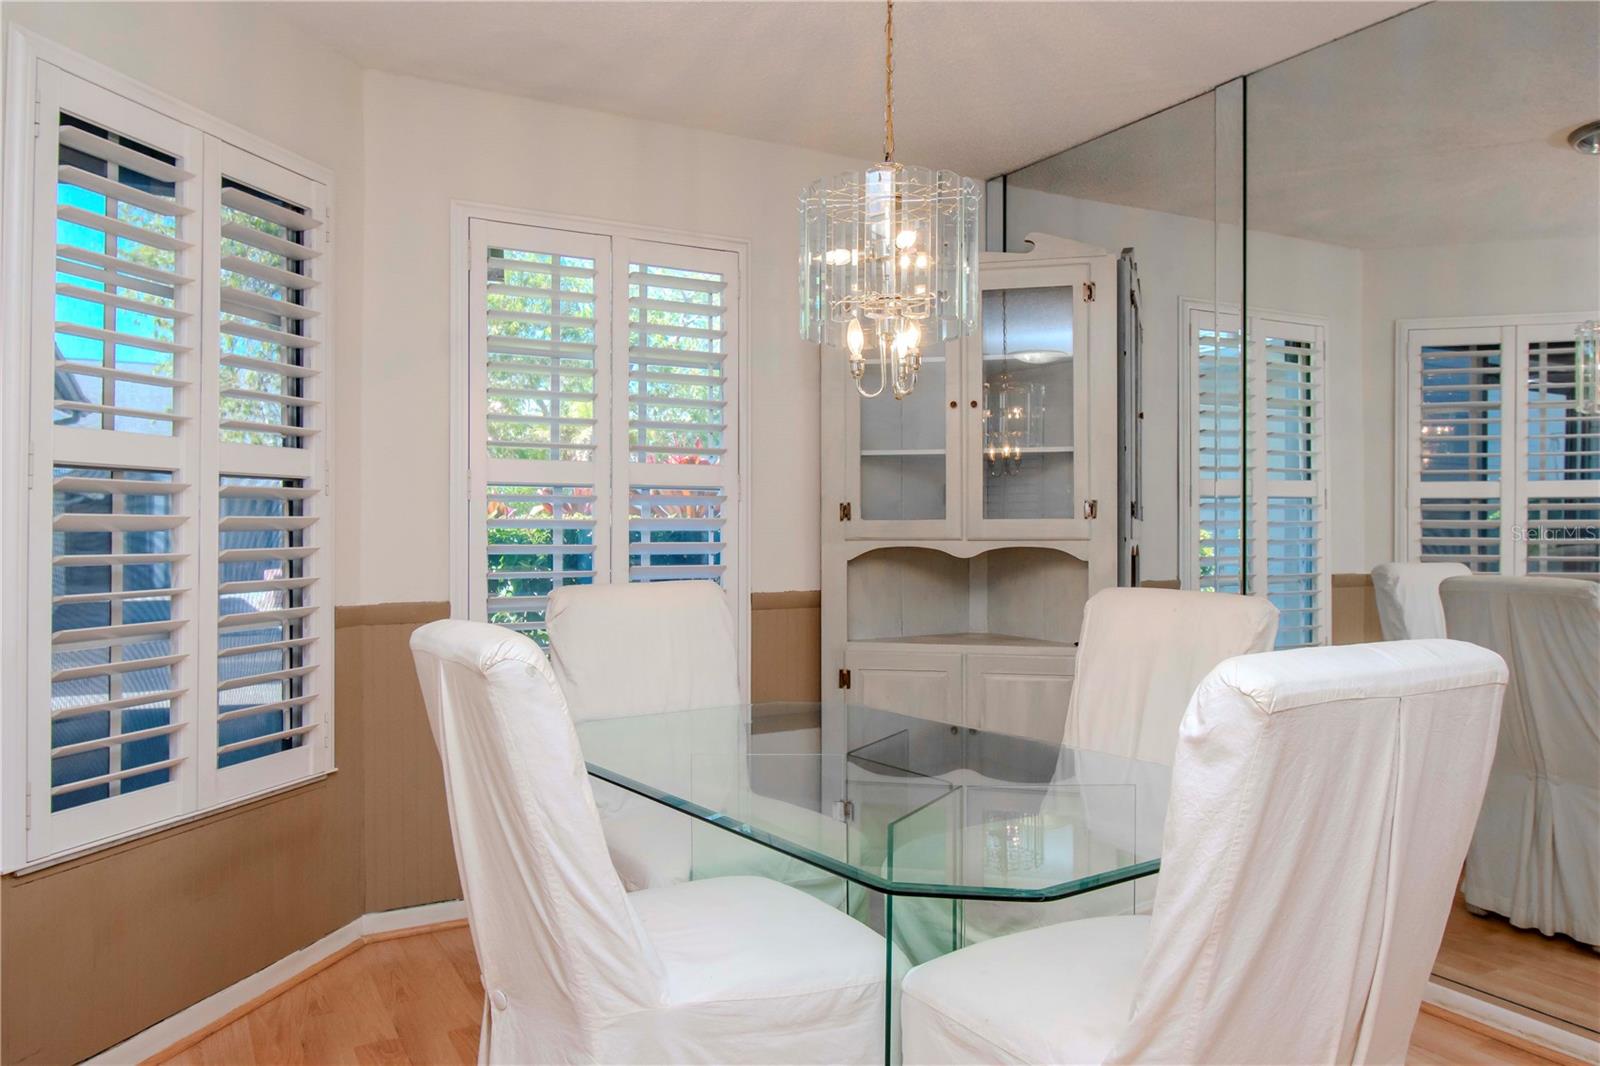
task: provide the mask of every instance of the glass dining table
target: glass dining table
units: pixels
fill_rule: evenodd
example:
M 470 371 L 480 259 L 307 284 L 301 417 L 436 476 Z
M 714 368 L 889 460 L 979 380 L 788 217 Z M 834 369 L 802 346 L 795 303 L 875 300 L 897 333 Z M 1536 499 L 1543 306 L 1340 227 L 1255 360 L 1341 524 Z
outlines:
M 576 726 L 590 775 L 690 818 L 690 872 L 696 878 L 751 872 L 780 878 L 855 916 L 885 937 L 885 1062 L 897 1058 L 895 995 L 903 969 L 975 942 L 1029 927 L 1082 917 L 1147 911 L 1153 896 L 1170 775 L 1167 767 L 864 707 L 815 703 L 759 703 L 634 715 L 590 717 Z

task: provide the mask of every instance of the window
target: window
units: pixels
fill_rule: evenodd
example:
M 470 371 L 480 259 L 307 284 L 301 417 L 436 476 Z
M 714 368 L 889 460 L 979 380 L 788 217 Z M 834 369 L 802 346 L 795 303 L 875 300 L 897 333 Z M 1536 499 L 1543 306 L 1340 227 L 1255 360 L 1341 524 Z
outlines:
M 1242 354 L 1238 312 L 1214 313 L 1209 306 L 1185 300 L 1182 310 L 1187 337 L 1188 451 L 1185 492 L 1189 517 L 1181 566 L 1183 587 L 1212 591 L 1264 595 L 1279 608 L 1278 648 L 1327 643 L 1331 636 L 1331 577 L 1327 565 L 1328 500 L 1325 486 L 1324 421 L 1326 325 L 1316 319 L 1264 312 L 1251 316 L 1247 325 L 1248 357 Z
M 466 558 L 457 568 L 456 611 L 527 633 L 544 644 L 547 597 L 558 587 L 597 582 L 708 579 L 722 584 L 738 617 L 744 616 L 740 599 L 739 314 L 741 253 L 734 246 L 650 240 L 620 229 L 569 230 L 472 217 L 465 226 L 467 275 L 464 385 L 466 499 Z
M 18 273 L 27 295 L 29 338 L 5 415 L 28 427 L 24 477 L 7 477 L 6 492 L 26 522 L 26 556 L 13 563 L 26 586 L 20 678 L 8 677 L 4 743 L 23 753 L 20 797 L 8 779 L 6 869 L 48 859 L 311 777 L 331 767 L 332 618 L 324 412 L 328 411 L 324 314 L 327 185 L 208 133 L 205 122 L 141 105 L 125 84 L 114 92 L 41 60 L 36 69 L 32 178 L 20 194 L 32 210 L 31 258 Z
M 1398 450 L 1402 465 L 1397 552 L 1401 558 L 1425 561 L 1458 561 L 1483 574 L 1600 576 L 1600 418 L 1580 414 L 1575 406 L 1575 330 L 1592 313 L 1399 323 L 1397 361 L 1402 380 L 1404 440 Z

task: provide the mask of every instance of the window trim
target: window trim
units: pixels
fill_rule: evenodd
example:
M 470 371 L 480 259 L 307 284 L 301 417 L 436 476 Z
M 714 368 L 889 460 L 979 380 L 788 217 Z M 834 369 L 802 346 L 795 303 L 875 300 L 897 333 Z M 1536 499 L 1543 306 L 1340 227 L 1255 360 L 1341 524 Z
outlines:
M 472 260 L 468 233 L 472 221 L 499 223 L 599 235 L 628 240 L 682 245 L 735 254 L 738 263 L 737 316 L 739 368 L 736 395 L 730 399 L 736 406 L 736 444 L 739 460 L 735 479 L 739 496 L 736 510 L 741 539 L 734 552 L 735 607 L 741 692 L 748 700 L 750 688 L 750 581 L 752 552 L 751 493 L 753 458 L 751 447 L 752 345 L 750 330 L 750 242 L 746 239 L 641 225 L 583 216 L 547 213 L 482 202 L 456 199 L 451 202 L 450 249 L 450 346 L 449 427 L 450 499 L 449 518 L 450 598 L 452 618 L 471 618 L 472 528 L 472 481 L 468 467 L 473 429 L 470 419 L 474 399 L 470 381 L 471 279 Z
M 36 281 L 31 275 L 35 252 L 35 172 L 38 162 L 39 71 L 46 64 L 241 151 L 319 184 L 324 213 L 323 251 L 319 264 L 331 287 L 335 273 L 335 180 L 331 170 L 22 27 L 7 28 L 3 157 L 4 214 L 0 218 L 0 306 L 5 307 L 4 332 L 0 339 L 0 395 L 0 586 L 11 590 L 28 588 L 32 493 L 50 490 L 30 482 L 34 447 L 29 422 L 31 412 Z M 323 509 L 329 520 L 319 533 L 326 556 L 318 578 L 326 582 L 329 652 L 319 666 L 325 698 L 326 759 L 311 774 L 172 815 L 47 855 L 29 858 L 29 744 L 15 741 L 29 729 L 28 595 L 0 597 L 0 736 L 7 739 L 0 747 L 0 873 L 38 869 L 223 812 L 275 794 L 312 784 L 335 772 L 335 668 L 331 636 L 336 538 L 332 512 L 336 489 L 331 460 L 336 431 L 330 416 L 321 428 L 319 477 L 325 489 Z M 320 385 L 329 417 L 334 409 L 332 358 L 337 346 L 336 301 L 323 298 L 320 321 L 325 344 L 318 350 L 329 365 Z M 223 447 L 221 441 L 202 441 L 203 449 L 217 462 Z M 202 251 L 202 264 L 214 261 Z
M 1394 324 L 1393 365 L 1392 469 L 1393 475 L 1391 525 L 1393 559 L 1405 561 L 1419 561 L 1412 548 L 1411 481 L 1410 464 L 1413 429 L 1411 385 L 1410 333 L 1414 331 L 1456 329 L 1496 328 L 1515 332 L 1518 328 L 1562 325 L 1600 318 L 1600 310 L 1585 311 L 1396 319 Z M 1529 481 L 1525 464 L 1520 462 L 1513 467 L 1514 478 L 1508 483 L 1504 463 L 1498 488 L 1502 499 L 1526 500 Z M 1518 577 L 1527 573 L 1523 547 L 1509 538 L 1503 538 L 1502 549 L 1511 546 L 1512 554 L 1500 558 L 1514 563 L 1510 571 Z M 1523 418 L 1520 409 L 1512 407 L 1517 428 L 1510 431 L 1515 441 Z M 1517 346 L 1513 344 L 1512 359 L 1520 358 Z M 1516 454 L 1519 459 L 1527 458 L 1519 446 Z
M 1180 296 L 1178 318 L 1180 381 L 1178 404 L 1180 455 L 1178 512 L 1180 516 L 1178 570 L 1180 588 L 1197 588 L 1199 493 L 1195 447 L 1197 428 L 1195 385 L 1198 371 L 1192 342 L 1192 318 L 1198 313 L 1238 321 L 1245 347 L 1240 356 L 1247 375 L 1245 396 L 1253 398 L 1248 373 L 1263 357 L 1256 353 L 1257 337 L 1251 333 L 1252 324 L 1262 321 L 1280 321 L 1320 332 L 1322 361 L 1319 369 L 1322 410 L 1318 427 L 1320 461 L 1315 482 L 1319 524 L 1318 625 L 1322 644 L 1332 644 L 1332 502 L 1327 411 L 1332 393 L 1331 332 L 1329 320 L 1324 316 L 1254 306 L 1242 317 L 1240 305 Z M 1256 510 L 1256 486 L 1270 484 L 1249 462 L 1248 443 L 1252 427 L 1244 427 L 1241 491 L 1246 506 L 1240 520 L 1247 530 L 1246 547 L 1253 554 L 1264 541 L 1268 520 L 1266 509 Z M 1246 559 L 1240 582 L 1247 589 L 1251 563 Z M 1258 418 L 1254 408 L 1246 407 L 1248 419 Z M 1241 593 L 1267 598 L 1267 591 Z

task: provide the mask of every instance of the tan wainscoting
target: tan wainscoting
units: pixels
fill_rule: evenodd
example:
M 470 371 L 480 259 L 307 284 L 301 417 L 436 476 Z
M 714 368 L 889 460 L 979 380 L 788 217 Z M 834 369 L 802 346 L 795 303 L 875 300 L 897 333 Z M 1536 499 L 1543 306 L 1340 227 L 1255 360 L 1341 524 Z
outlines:
M 1332 574 L 1332 624 L 1334 644 L 1350 644 L 1376 642 L 1383 640 L 1372 579 L 1369 573 Z
M 783 701 L 815 701 L 820 699 L 821 592 L 807 591 L 754 593 L 751 597 L 751 697 L 754 702 Z

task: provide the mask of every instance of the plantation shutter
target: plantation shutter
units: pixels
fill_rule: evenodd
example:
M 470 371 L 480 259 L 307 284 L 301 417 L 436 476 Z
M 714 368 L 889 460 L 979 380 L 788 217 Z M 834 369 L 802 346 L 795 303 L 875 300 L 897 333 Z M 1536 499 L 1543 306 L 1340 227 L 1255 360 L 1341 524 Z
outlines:
M 616 545 L 613 564 L 632 581 L 707 579 L 723 583 L 733 562 L 739 470 L 731 454 L 737 445 L 737 406 L 736 295 L 737 255 L 727 252 L 629 239 L 619 242 L 618 269 L 626 263 L 626 277 L 618 277 L 618 289 L 627 293 L 625 306 L 618 306 L 618 335 L 627 341 L 617 360 L 619 379 L 626 364 L 626 419 L 619 419 L 617 454 L 613 466 L 616 485 L 626 487 L 613 508 L 614 520 L 628 531 L 626 544 Z
M 41 61 L 37 66 L 28 406 L 30 457 L 26 699 L 27 818 L 20 851 L 7 851 L 7 865 L 46 858 L 300 780 L 330 767 L 332 600 L 326 539 L 325 386 L 315 354 L 324 343 L 318 269 L 326 211 L 324 186 Z
M 1264 594 L 1279 608 L 1278 648 L 1295 647 L 1327 642 L 1332 579 L 1326 564 L 1323 422 L 1325 345 L 1323 327 L 1262 315 L 1251 320 L 1252 363 L 1249 376 L 1252 455 L 1250 505 L 1256 520 L 1251 554 L 1257 557 L 1253 575 L 1264 575 L 1265 588 L 1253 577 L 1252 590 Z
M 1191 393 L 1194 397 L 1189 435 L 1191 518 L 1186 561 L 1189 588 L 1238 594 L 1246 591 L 1244 488 L 1244 377 L 1237 315 L 1223 314 L 1220 318 L 1207 308 L 1188 307 L 1187 318 Z
M 1524 535 L 1517 539 L 1525 573 L 1532 575 L 1600 576 L 1600 416 L 1582 414 L 1577 408 L 1575 319 L 1566 323 L 1517 326 L 1517 353 L 1526 371 L 1518 377 L 1522 407 L 1520 439 L 1524 458 L 1519 464 L 1526 478 L 1519 510 Z
M 612 450 L 605 413 L 609 402 L 611 324 L 611 242 L 607 237 L 474 219 L 468 227 L 472 270 L 469 352 L 471 498 L 483 517 L 472 522 L 473 542 L 469 563 L 473 616 L 524 632 L 545 643 L 545 612 L 549 595 L 558 586 L 604 581 L 609 574 L 607 488 Z
M 35 158 L 33 264 L 29 585 L 50 593 L 28 597 L 28 855 L 39 857 L 178 815 L 191 807 L 196 742 L 192 725 L 198 688 L 199 486 L 200 209 L 203 139 L 196 131 L 47 65 L 41 65 L 38 86 L 40 128 Z
M 1482 573 L 1500 573 L 1507 534 L 1502 497 L 1505 427 L 1511 416 L 1503 386 L 1511 367 L 1513 331 L 1495 326 L 1482 327 L 1409 330 L 1406 334 L 1409 406 L 1407 451 L 1411 555 L 1421 561 L 1456 561 Z
M 1330 638 L 1331 576 L 1326 561 L 1327 502 L 1324 470 L 1325 326 L 1294 316 L 1260 314 L 1248 319 L 1248 359 L 1242 350 L 1239 315 L 1228 311 L 1218 316 L 1203 305 L 1186 305 L 1191 393 L 1188 545 L 1183 584 L 1199 590 L 1266 596 L 1280 611 L 1277 648 L 1324 643 Z
M 207 179 L 213 200 L 210 239 L 218 295 L 207 345 L 216 392 L 215 461 L 206 469 L 206 513 L 213 531 L 216 624 L 213 631 L 214 707 L 202 724 L 201 739 L 210 754 L 202 776 L 202 794 L 211 802 L 230 800 L 297 779 L 331 762 L 330 709 L 333 638 L 327 503 L 325 446 L 326 388 L 323 267 L 326 209 L 319 184 L 232 146 L 215 142 Z

